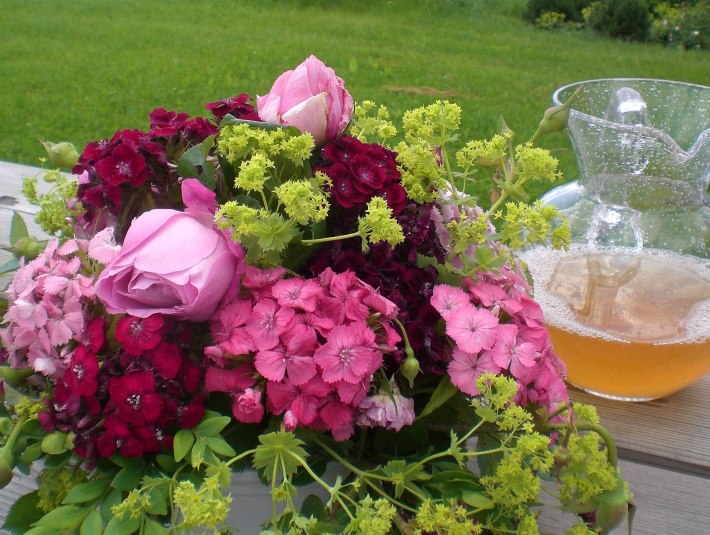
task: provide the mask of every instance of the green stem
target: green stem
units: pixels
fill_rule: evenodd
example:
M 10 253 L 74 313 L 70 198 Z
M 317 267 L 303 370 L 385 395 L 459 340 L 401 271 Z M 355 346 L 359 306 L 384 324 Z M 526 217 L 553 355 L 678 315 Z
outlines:
M 225 463 L 227 467 L 228 466 L 248 456 L 252 455 L 256 453 L 257 449 L 252 449 L 244 452 L 231 459 Z
M 312 239 L 302 239 L 301 243 L 308 245 L 348 239 L 360 236 L 360 232 L 353 232 L 353 233 L 337 236 L 327 237 Z

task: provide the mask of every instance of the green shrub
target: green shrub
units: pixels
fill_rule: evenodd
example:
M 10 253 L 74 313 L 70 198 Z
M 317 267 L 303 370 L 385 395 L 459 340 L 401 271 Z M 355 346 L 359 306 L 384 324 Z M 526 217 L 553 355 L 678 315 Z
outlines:
M 647 40 L 650 24 L 650 16 L 644 0 L 600 0 L 592 3 L 583 11 L 585 21 L 590 28 L 596 32 L 614 37 L 635 40 Z
M 537 20 L 545 13 L 551 12 L 565 15 L 565 20 L 573 22 L 583 22 L 582 9 L 589 5 L 589 0 L 529 0 L 524 15 L 524 19 L 532 23 L 537 23 Z
M 561 13 L 552 11 L 548 11 L 541 14 L 535 21 L 535 26 L 542 29 L 546 30 L 550 30 L 558 28 L 563 26 L 566 16 L 564 13 Z
M 651 39 L 671 45 L 675 45 L 684 49 L 705 48 L 710 48 L 710 1 L 704 0 L 691 4 L 663 2 L 657 4 L 654 10 L 654 16 L 650 30 Z

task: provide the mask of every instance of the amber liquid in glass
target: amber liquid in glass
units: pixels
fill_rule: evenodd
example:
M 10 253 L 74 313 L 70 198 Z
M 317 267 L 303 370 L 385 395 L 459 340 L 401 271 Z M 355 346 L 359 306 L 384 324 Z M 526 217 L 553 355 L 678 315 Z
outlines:
M 537 248 L 520 256 L 528 264 L 535 286 L 535 296 L 542 307 L 555 350 L 567 365 L 567 381 L 582 389 L 609 397 L 639 401 L 662 397 L 677 391 L 698 379 L 710 370 L 710 262 L 669 252 L 647 251 L 636 253 L 622 249 L 590 250 L 574 245 L 568 252 Z

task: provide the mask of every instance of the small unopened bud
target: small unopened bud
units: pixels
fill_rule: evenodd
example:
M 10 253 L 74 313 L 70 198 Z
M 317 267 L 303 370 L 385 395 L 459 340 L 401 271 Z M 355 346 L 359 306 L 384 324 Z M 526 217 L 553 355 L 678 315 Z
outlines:
M 46 247 L 47 242 L 34 239 L 34 238 L 28 236 L 21 238 L 11 245 L 2 248 L 9 251 L 17 258 L 23 257 L 27 260 L 35 259 Z
M 53 143 L 49 141 L 41 141 L 48 155 L 50 162 L 60 168 L 72 168 L 78 161 L 79 155 L 74 146 L 68 142 Z
M 5 435 L 9 435 L 12 431 L 14 427 L 14 423 L 11 418 L 7 417 L 2 417 L 0 420 L 0 434 Z
M 607 533 L 620 524 L 628 514 L 629 506 L 633 504 L 627 487 L 625 483 L 617 473 L 617 483 L 615 488 L 600 495 L 595 498 L 595 502 L 598 504 L 594 516 L 594 527 L 603 533 Z
M 574 100 L 582 90 L 582 86 L 580 86 L 569 99 L 559 106 L 554 106 L 546 109 L 536 131 L 531 140 L 532 143 L 541 135 L 562 131 L 566 128 L 569 116 L 569 110 Z
M 6 446 L 0 450 L 0 488 L 3 488 L 9 484 L 13 477 L 13 471 L 15 464 L 15 459 L 10 448 Z
M 61 454 L 67 451 L 66 442 L 66 434 L 60 431 L 56 431 L 47 435 L 42 439 L 41 446 L 42 451 L 48 454 L 53 455 Z
M 413 387 L 414 380 L 419 373 L 420 369 L 420 365 L 417 359 L 413 356 L 408 356 L 400 366 L 400 372 L 405 379 L 409 382 L 410 387 Z
M 24 384 L 25 379 L 34 373 L 33 368 L 23 368 L 17 369 L 6 366 L 0 366 L 0 378 L 10 386 L 15 388 Z

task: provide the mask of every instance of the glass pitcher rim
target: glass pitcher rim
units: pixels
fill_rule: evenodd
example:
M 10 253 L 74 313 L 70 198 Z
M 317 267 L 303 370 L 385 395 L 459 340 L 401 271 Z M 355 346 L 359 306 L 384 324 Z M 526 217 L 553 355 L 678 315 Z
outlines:
M 624 125 L 612 122 L 602 117 L 586 113 L 575 108 L 573 103 L 570 109 L 570 115 L 574 115 L 584 121 L 606 127 L 612 127 L 618 130 L 626 130 L 630 132 L 644 131 L 647 135 L 657 138 L 664 143 L 683 159 L 689 159 L 695 157 L 702 146 L 710 140 L 710 126 L 698 132 L 694 142 L 690 147 L 684 149 L 666 132 L 652 126 L 640 125 Z M 618 77 L 620 78 L 599 78 L 575 82 L 564 85 L 556 89 L 552 96 L 553 103 L 558 106 L 563 103 L 559 98 L 560 94 L 566 90 L 588 84 L 597 84 L 602 82 L 613 83 L 618 82 L 622 83 L 627 82 L 652 82 L 663 83 L 671 85 L 691 87 L 697 89 L 710 92 L 710 86 L 688 82 L 655 78 Z
M 585 84 L 594 84 L 604 82 L 657 82 L 682 86 L 687 86 L 710 91 L 710 86 L 689 82 L 656 78 L 619 77 L 614 77 L 610 78 L 598 78 L 574 82 L 561 86 L 554 90 L 552 97 L 553 103 L 560 106 L 564 102 L 559 100 L 559 94 L 570 88 L 582 86 Z M 577 109 L 572 105 L 570 109 L 582 115 L 588 115 L 594 117 Z

